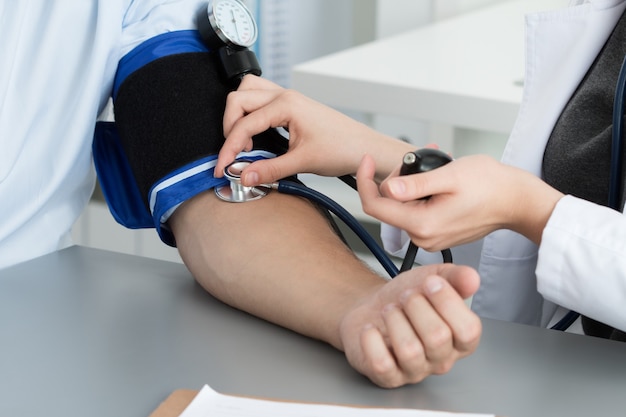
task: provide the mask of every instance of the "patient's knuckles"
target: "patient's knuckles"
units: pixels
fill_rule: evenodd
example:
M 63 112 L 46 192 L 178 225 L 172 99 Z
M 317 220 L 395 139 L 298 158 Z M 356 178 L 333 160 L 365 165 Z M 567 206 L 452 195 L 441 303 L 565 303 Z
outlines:
M 432 373 L 436 375 L 442 375 L 448 373 L 453 367 L 455 363 L 455 358 L 446 358 L 446 359 L 438 362 L 432 366 Z
M 402 368 L 402 364 L 408 364 L 412 366 L 421 362 L 424 362 L 425 359 L 424 354 L 424 350 L 422 346 L 416 338 L 412 340 L 406 340 L 394 347 L 394 353 L 399 362 Z
M 437 352 L 442 351 L 448 348 L 453 345 L 452 332 L 450 328 L 444 323 L 442 323 L 430 329 L 429 330 L 428 334 L 423 336 L 423 342 L 427 348 L 428 351 L 432 351 Z

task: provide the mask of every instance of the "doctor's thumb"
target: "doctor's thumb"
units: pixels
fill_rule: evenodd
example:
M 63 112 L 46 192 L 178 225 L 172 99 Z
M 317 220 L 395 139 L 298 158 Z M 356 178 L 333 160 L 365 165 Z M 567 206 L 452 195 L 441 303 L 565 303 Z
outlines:
M 381 183 L 380 190 L 381 194 L 385 197 L 404 202 L 427 198 L 442 191 L 441 179 L 441 175 L 433 171 L 403 176 L 395 176 L 389 177 Z
M 390 179 L 383 184 L 381 188 L 381 192 L 387 197 L 393 198 L 397 200 L 405 200 L 407 193 L 407 185 L 405 179 L 400 177 L 396 177 Z
M 421 178 L 417 179 L 417 175 L 424 175 L 422 174 L 415 175 L 411 175 L 402 177 L 390 177 L 381 184 L 380 189 L 381 194 L 385 197 L 404 202 L 411 201 L 423 198 L 429 195 L 424 193 L 424 185 L 421 180 Z
M 259 160 L 248 166 L 242 173 L 241 181 L 244 186 L 257 186 L 263 184 L 271 184 L 292 174 L 286 171 L 278 157 L 273 159 Z

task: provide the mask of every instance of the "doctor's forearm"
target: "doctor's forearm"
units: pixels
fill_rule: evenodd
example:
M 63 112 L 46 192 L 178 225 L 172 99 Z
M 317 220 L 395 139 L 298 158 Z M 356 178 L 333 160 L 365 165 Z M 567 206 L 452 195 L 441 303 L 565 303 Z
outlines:
M 359 164 L 366 153 L 375 159 L 376 167 L 375 180 L 380 183 L 390 174 L 396 169 L 401 166 L 403 156 L 407 153 L 413 151 L 418 147 L 414 145 L 381 133 L 368 128 L 365 130 L 356 132 L 353 139 L 355 151 L 359 156 L 358 162 Z M 355 174 L 357 166 L 351 174 Z

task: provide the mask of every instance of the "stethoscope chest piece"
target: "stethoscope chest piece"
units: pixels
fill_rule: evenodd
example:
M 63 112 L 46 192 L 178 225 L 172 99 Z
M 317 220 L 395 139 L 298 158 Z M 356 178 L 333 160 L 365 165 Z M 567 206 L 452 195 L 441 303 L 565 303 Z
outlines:
M 232 163 L 224 169 L 224 176 L 229 180 L 229 184 L 224 186 L 215 188 L 215 193 L 221 200 L 229 202 L 246 202 L 260 199 L 268 194 L 270 190 L 270 188 L 260 186 L 258 187 L 249 187 L 241 185 L 241 174 L 243 170 L 251 162 L 239 160 Z

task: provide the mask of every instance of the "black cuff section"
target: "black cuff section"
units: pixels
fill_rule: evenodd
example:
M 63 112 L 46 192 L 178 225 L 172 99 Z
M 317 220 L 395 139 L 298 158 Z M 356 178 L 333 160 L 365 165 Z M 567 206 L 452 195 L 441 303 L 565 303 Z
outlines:
M 230 91 L 227 80 L 223 79 L 219 59 L 216 53 L 194 53 L 171 55 L 151 62 L 128 76 L 121 86 L 114 104 L 116 124 L 124 150 L 146 205 L 149 191 L 154 184 L 177 169 L 194 161 L 218 153 L 224 142 L 223 129 L 223 116 L 227 95 Z M 287 150 L 287 141 L 274 128 L 254 137 L 254 148 L 281 154 Z

